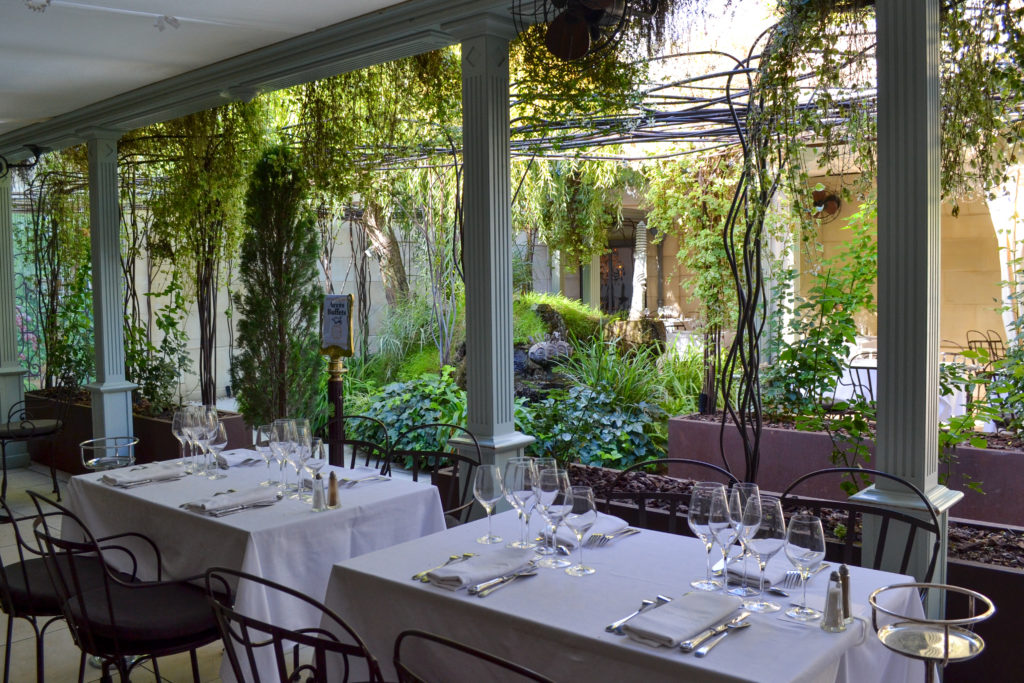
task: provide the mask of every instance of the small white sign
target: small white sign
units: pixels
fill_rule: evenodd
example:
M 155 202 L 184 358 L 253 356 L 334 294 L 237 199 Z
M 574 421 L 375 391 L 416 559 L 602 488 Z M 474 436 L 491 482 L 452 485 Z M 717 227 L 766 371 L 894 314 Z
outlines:
M 321 328 L 322 352 L 328 355 L 353 356 L 352 339 L 352 317 L 353 297 L 350 293 L 345 295 L 325 295 L 321 311 Z

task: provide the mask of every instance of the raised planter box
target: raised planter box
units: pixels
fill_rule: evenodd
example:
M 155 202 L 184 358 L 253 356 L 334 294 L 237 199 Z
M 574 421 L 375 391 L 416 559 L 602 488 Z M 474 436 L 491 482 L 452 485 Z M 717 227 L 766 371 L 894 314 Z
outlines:
M 964 499 L 953 508 L 951 515 L 958 518 L 1024 526 L 1024 498 L 1019 492 L 1024 456 L 1022 452 L 958 447 L 957 462 L 948 466 L 939 463 L 943 473 L 948 474 L 947 487 L 965 492 Z M 830 458 L 833 443 L 826 433 L 765 427 L 761 438 L 758 483 L 764 490 L 781 491 L 798 477 L 811 471 L 834 466 Z M 721 466 L 720 423 L 694 419 L 684 416 L 669 419 L 668 456 L 700 460 Z M 729 426 L 724 436 L 724 449 L 730 470 L 741 477 L 745 468 L 742 445 L 737 430 Z M 809 482 L 800 489 L 805 495 L 826 498 L 836 495 L 825 481 L 815 488 L 815 482 Z M 962 473 L 981 483 L 985 493 L 979 493 L 963 486 Z M 672 468 L 669 473 L 675 476 L 700 476 L 693 472 Z
M 29 453 L 33 460 L 48 466 L 52 462 L 57 469 L 72 474 L 81 474 L 88 471 L 82 465 L 79 444 L 83 441 L 93 438 L 91 404 L 73 403 L 69 409 L 66 424 L 54 439 L 47 441 L 35 441 L 29 443 Z M 133 414 L 133 431 L 139 441 L 135 451 L 136 461 L 141 463 L 179 458 L 179 443 L 171 433 L 171 425 L 169 420 Z M 221 412 L 221 420 L 225 425 L 228 437 L 228 448 L 242 448 L 252 446 L 251 430 L 246 426 L 242 414 Z M 34 392 L 27 392 L 26 397 L 27 409 L 34 414 L 47 414 L 53 404 L 51 400 Z

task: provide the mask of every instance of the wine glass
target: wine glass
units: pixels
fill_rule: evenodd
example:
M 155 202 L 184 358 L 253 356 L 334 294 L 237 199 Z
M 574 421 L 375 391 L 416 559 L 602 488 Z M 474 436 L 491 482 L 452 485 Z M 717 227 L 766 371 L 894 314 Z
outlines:
M 765 570 L 768 562 L 786 543 L 786 526 L 780 501 L 777 497 L 760 495 L 761 520 L 757 528 L 745 542 L 745 546 L 756 558 L 760 569 L 759 590 L 760 595 L 758 599 L 743 602 L 743 607 L 748 610 L 763 613 L 781 610 L 781 605 L 764 599 Z
M 534 541 L 540 541 L 540 545 L 536 550 L 537 554 L 542 555 L 550 555 L 556 553 L 554 539 L 547 536 L 550 525 L 543 525 L 540 537 L 534 537 Z M 540 474 L 546 469 L 559 469 L 555 458 L 547 456 L 532 457 L 537 476 L 533 481 L 535 490 Z M 535 507 L 539 508 L 539 500 Z
M 304 483 L 301 475 L 304 464 L 309 456 L 312 438 L 308 419 L 298 418 L 292 420 L 292 444 L 287 457 L 288 461 L 296 471 L 296 483 L 295 492 L 289 497 L 297 499 L 303 498 Z
M 824 535 L 821 521 L 818 517 L 810 515 L 794 515 L 790 521 L 784 546 L 786 555 L 800 574 L 803 588 L 803 597 L 801 605 L 793 607 L 786 611 L 787 616 L 802 621 L 810 621 L 822 617 L 822 612 L 806 606 L 806 587 L 811 572 L 821 563 L 825 555 Z
M 484 544 L 493 544 L 500 543 L 503 539 L 493 534 L 492 523 L 492 516 L 496 503 L 504 496 L 501 474 L 497 466 L 492 464 L 485 464 L 477 467 L 474 477 L 473 488 L 473 494 L 476 500 L 486 512 L 488 521 L 488 534 L 476 539 L 477 543 Z
M 533 481 L 536 475 L 534 459 L 529 457 L 517 457 L 512 459 L 506 464 L 505 474 L 503 478 L 506 498 L 519 513 L 522 523 L 520 540 L 509 543 L 509 547 L 528 549 L 536 548 L 536 544 L 528 539 L 529 520 L 537 498 L 533 493 Z
M 550 568 L 565 568 L 572 564 L 568 561 L 557 556 L 557 529 L 571 509 L 571 488 L 567 472 L 553 468 L 547 468 L 540 471 L 535 487 L 535 492 L 537 500 L 537 508 L 547 522 L 546 536 L 550 539 L 552 547 L 544 558 L 538 562 L 539 566 Z
M 723 564 L 722 584 L 728 591 L 728 571 L 729 551 L 738 538 L 737 520 L 742 516 L 739 500 L 739 493 L 735 491 L 728 491 L 724 488 L 713 497 L 708 522 L 708 526 L 722 552 Z
M 292 421 L 284 418 L 273 421 L 270 445 L 280 465 L 278 487 L 283 491 L 287 490 L 286 476 L 287 472 L 286 466 L 288 453 L 291 447 L 292 433 Z
M 699 482 L 693 485 L 687 516 L 687 521 L 691 530 L 705 545 L 707 555 L 706 560 L 706 578 L 692 581 L 690 585 L 694 588 L 704 591 L 713 591 L 721 588 L 723 584 L 712 577 L 711 568 L 711 554 L 714 544 L 714 538 L 709 526 L 712 504 L 718 495 L 724 496 L 725 489 L 723 484 L 712 482 Z
M 210 477 L 210 460 L 209 442 L 216 432 L 219 417 L 214 406 L 197 406 L 195 410 L 196 418 L 194 429 L 196 442 L 202 455 L 202 463 L 198 463 L 199 473 L 206 477 Z
M 188 406 L 185 413 L 184 428 L 185 435 L 190 445 L 191 473 L 197 475 L 205 475 L 205 468 L 201 459 L 202 453 L 200 441 L 205 429 L 201 410 L 202 406 Z
M 740 559 L 745 561 L 745 557 L 751 554 L 747 546 L 747 541 L 757 530 L 760 524 L 762 512 L 760 494 L 757 484 L 750 482 L 742 482 L 733 484 L 729 495 L 738 497 L 738 510 L 733 511 L 733 521 L 736 527 L 737 537 L 741 547 Z M 727 592 L 740 597 L 750 597 L 760 594 L 757 590 L 748 585 L 744 563 L 744 581 Z
M 595 572 L 594 568 L 586 567 L 583 563 L 583 538 L 597 520 L 597 512 L 591 487 L 583 486 L 571 486 L 570 490 L 571 498 L 571 508 L 564 518 L 565 524 L 574 532 L 577 539 L 578 557 L 578 563 L 565 569 L 566 573 L 572 576 L 584 576 Z
M 311 440 L 308 455 L 303 464 L 303 466 L 310 476 L 312 490 L 315 490 L 316 484 L 316 474 L 323 468 L 327 461 L 327 456 L 326 449 L 321 438 L 318 437 Z M 309 495 L 309 502 L 312 503 L 313 496 L 312 491 Z
M 273 435 L 273 425 L 261 425 L 256 429 L 255 447 L 267 464 L 268 470 L 268 480 L 262 482 L 258 485 L 265 487 L 276 486 L 278 482 L 273 480 L 271 466 L 276 460 L 276 455 L 274 451 L 271 447 L 271 442 Z
M 208 454 L 207 477 L 213 480 L 223 479 L 227 476 L 219 467 L 219 455 L 227 445 L 228 439 L 224 424 L 218 420 L 207 442 Z
M 187 419 L 186 411 L 183 407 L 174 411 L 172 419 L 171 428 L 172 434 L 179 443 L 179 452 L 181 455 L 180 464 L 185 467 L 186 473 L 191 473 L 191 464 L 185 454 L 185 446 L 188 439 L 185 431 Z

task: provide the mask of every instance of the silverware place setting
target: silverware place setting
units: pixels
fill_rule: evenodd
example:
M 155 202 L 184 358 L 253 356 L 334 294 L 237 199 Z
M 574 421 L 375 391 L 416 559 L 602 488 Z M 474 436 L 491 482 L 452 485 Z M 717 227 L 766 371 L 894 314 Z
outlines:
M 429 583 L 428 575 L 432 572 L 455 563 L 464 561 L 472 557 L 476 556 L 476 553 L 468 552 L 449 556 L 448 560 L 441 564 L 416 573 L 411 578 L 411 580 Z
M 641 607 L 625 617 L 611 623 L 605 627 L 605 631 L 615 633 L 618 635 L 624 635 L 623 627 L 630 621 L 637 616 L 649 610 L 672 601 L 672 599 L 663 595 L 658 595 L 655 600 L 646 599 L 642 600 Z
M 683 652 L 688 653 L 692 652 L 709 639 L 726 631 L 731 628 L 735 628 L 746 620 L 750 616 L 751 612 L 745 610 L 725 621 L 706 629 L 690 639 L 680 643 L 680 648 Z
M 602 547 L 614 540 L 627 537 L 636 534 L 640 533 L 640 529 L 630 527 L 618 532 L 609 534 L 599 533 L 593 533 L 583 544 L 585 548 L 589 548 Z
M 468 589 L 469 594 L 482 598 L 487 596 L 500 588 L 508 585 L 521 578 L 533 576 L 537 575 L 537 566 L 532 562 L 530 565 L 521 569 L 473 586 Z

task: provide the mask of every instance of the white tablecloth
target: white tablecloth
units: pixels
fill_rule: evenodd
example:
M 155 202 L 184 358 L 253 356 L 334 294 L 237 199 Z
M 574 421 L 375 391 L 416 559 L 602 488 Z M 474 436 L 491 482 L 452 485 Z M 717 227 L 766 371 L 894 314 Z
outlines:
M 868 388 L 876 401 L 879 395 L 877 365 L 859 364 L 854 368 L 848 367 L 844 368 L 843 373 L 834 390 L 833 401 L 850 401 L 856 398 L 868 399 Z M 967 398 L 966 392 L 961 389 L 957 389 L 950 395 L 939 395 L 938 400 L 938 417 L 940 422 L 948 421 L 952 417 L 966 414 Z
M 413 573 L 443 561 L 450 553 L 487 552 L 489 548 L 473 542 L 487 528 L 481 521 L 343 562 L 333 569 L 325 602 L 362 636 L 382 664 L 387 679 L 395 678 L 391 665 L 393 642 L 400 631 L 413 627 L 450 637 L 526 665 L 558 681 L 673 683 L 680 681 L 834 682 L 919 681 L 923 673 L 922 665 L 889 652 L 870 631 L 867 597 L 878 586 L 909 581 L 908 577 L 851 567 L 854 610 L 866 618 L 839 635 L 821 631 L 817 624 L 803 625 L 776 614 L 752 614 L 752 627 L 729 637 L 703 660 L 671 649 L 649 647 L 603 630 L 605 625 L 635 610 L 643 599 L 662 594 L 675 598 L 690 590 L 689 581 L 705 573 L 703 546 L 694 539 L 648 531 L 599 549 L 585 550 L 585 562 L 598 573 L 576 579 L 559 570 L 542 569 L 537 577 L 525 578 L 483 599 L 408 580 Z M 907 590 L 895 596 L 893 607 L 924 615 L 915 592 Z M 495 517 L 495 532 L 507 538 L 516 537 L 516 521 L 510 512 Z M 822 572 L 809 584 L 809 603 L 822 603 L 828 577 Z M 490 680 L 485 675 L 460 668 L 458 680 Z M 450 672 L 437 675 L 436 680 L 454 680 Z M 772 560 L 786 564 L 784 556 Z
M 231 468 L 225 479 L 213 480 L 195 476 L 122 490 L 99 482 L 100 472 L 73 477 L 68 487 L 67 504 L 97 536 L 133 531 L 150 536 L 160 548 L 167 579 L 198 574 L 213 566 L 227 566 L 298 588 L 315 599 L 322 599 L 333 563 L 445 529 L 440 499 L 433 485 L 400 479 L 340 489 L 340 509 L 314 513 L 308 504 L 286 498 L 269 507 L 251 509 L 217 519 L 180 509 L 178 505 L 223 491 L 250 488 L 269 477 L 265 466 Z M 314 613 L 284 612 L 267 603 L 265 591 L 250 584 L 238 593 L 236 606 L 247 614 L 290 626 L 308 626 Z M 154 568 L 150 561 L 141 566 L 140 576 L 153 578 Z M 224 680 L 233 680 L 226 657 L 221 672 Z M 140 559 L 152 556 L 140 550 Z M 340 477 L 349 471 L 338 469 Z

